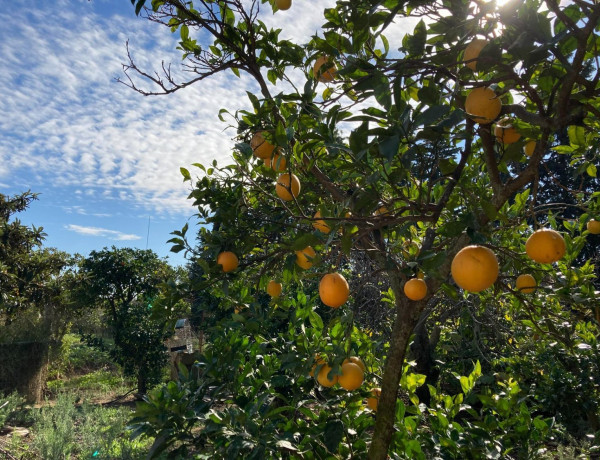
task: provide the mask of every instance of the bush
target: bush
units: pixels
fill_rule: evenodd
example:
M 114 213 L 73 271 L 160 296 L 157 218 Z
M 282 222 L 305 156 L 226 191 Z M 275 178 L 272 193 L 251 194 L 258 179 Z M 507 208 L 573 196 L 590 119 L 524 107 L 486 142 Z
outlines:
M 7 425 L 16 423 L 18 415 L 23 411 L 23 407 L 25 400 L 15 392 L 5 397 L 0 397 L 0 430 Z

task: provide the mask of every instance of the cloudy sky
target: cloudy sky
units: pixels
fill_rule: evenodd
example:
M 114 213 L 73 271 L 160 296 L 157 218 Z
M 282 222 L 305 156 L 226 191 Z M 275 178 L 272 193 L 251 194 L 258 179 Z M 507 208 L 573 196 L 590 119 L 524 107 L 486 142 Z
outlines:
M 235 110 L 249 106 L 244 91 L 253 89 L 249 81 L 222 74 L 169 96 L 145 97 L 116 82 L 126 58 L 125 44 L 128 39 L 134 59 L 145 69 L 158 69 L 162 60 L 177 66 L 181 61 L 174 36 L 168 30 L 135 15 L 128 0 L 14 0 L 0 12 L 0 193 L 9 195 L 31 190 L 41 196 L 21 218 L 24 223 L 43 226 L 48 236 L 45 245 L 86 255 L 92 250 L 114 245 L 154 249 L 161 256 L 169 255 L 168 234 L 188 223 L 195 225 L 194 209 L 187 199 L 189 183 L 183 183 L 179 170 L 181 166 L 194 170 L 191 163 L 228 162 L 233 132 L 216 116 L 221 108 Z M 333 5 L 334 0 L 302 0 L 303 9 L 294 4 L 290 10 L 273 15 L 269 5 L 262 5 L 261 17 L 269 24 L 283 29 L 281 36 L 303 44 L 319 29 L 325 7 Z M 182 256 L 170 255 L 169 260 L 176 265 L 184 262 Z

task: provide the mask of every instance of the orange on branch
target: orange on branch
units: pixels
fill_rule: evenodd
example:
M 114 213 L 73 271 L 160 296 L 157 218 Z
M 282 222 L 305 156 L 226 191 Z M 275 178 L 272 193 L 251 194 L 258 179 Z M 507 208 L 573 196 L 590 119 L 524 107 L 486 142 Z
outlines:
M 464 248 L 459 251 L 454 258 L 451 265 L 451 273 L 454 280 L 458 286 L 465 290 L 473 292 L 479 292 L 488 288 L 496 281 L 499 271 L 499 266 L 498 261 L 495 255 L 489 248 L 476 245 L 472 245 Z
M 295 251 L 296 255 L 296 261 L 297 265 L 306 270 L 311 268 L 313 265 L 313 260 L 316 256 L 316 252 L 311 246 L 307 246 L 307 247 L 299 251 Z
M 321 82 L 327 83 L 333 81 L 336 77 L 337 73 L 334 62 L 327 56 L 320 56 L 315 62 L 313 68 L 313 72 L 314 78 L 316 78 Z
M 465 61 L 465 66 L 476 72 L 478 63 L 478 58 L 481 51 L 488 43 L 488 41 L 484 39 L 473 39 L 467 46 L 464 52 L 463 61 Z
M 314 218 L 319 220 L 313 221 L 312 225 L 315 229 L 320 231 L 325 234 L 326 234 L 330 233 L 331 229 L 327 223 L 323 220 L 321 218 L 322 216 L 320 211 L 317 211 L 314 216 Z
M 341 368 L 342 374 L 338 378 L 338 382 L 342 387 L 348 391 L 352 391 L 357 389 L 362 385 L 364 378 L 364 373 L 362 369 L 356 363 L 348 362 L 343 364 Z
M 325 274 L 322 278 L 319 285 L 319 294 L 322 302 L 326 305 L 333 308 L 338 308 L 346 302 L 349 296 L 349 285 L 345 278 L 340 273 L 334 272 L 336 273 Z
M 293 174 L 288 173 L 284 173 L 279 176 L 277 180 L 276 187 L 276 194 L 284 201 L 290 201 L 299 195 L 301 189 L 301 185 L 299 180 L 297 176 Z
M 499 143 L 507 145 L 517 142 L 521 137 L 520 133 L 514 128 L 510 119 L 511 118 L 504 118 L 495 125 L 494 134 Z
M 277 282 L 274 280 L 270 280 L 267 286 L 267 292 L 272 298 L 276 298 L 280 296 L 282 291 L 282 284 Z
M 541 263 L 553 263 L 561 259 L 566 252 L 566 244 L 563 237 L 555 230 L 542 228 L 536 231 L 527 239 L 525 247 L 527 255 L 536 262 Z
M 532 293 L 536 290 L 537 284 L 535 279 L 532 275 L 528 274 L 522 274 L 517 277 L 516 282 L 516 289 L 522 293 L 528 294 Z
M 485 87 L 479 87 L 470 91 L 465 101 L 465 110 L 469 116 L 476 122 L 482 124 L 488 124 L 494 121 L 500 114 L 502 107 L 501 101 L 492 89 Z
M 367 405 L 372 411 L 376 412 L 377 410 L 379 398 L 381 394 L 381 389 L 379 388 L 373 388 L 371 391 L 371 395 L 367 400 Z
M 529 157 L 531 157 L 533 154 L 535 150 L 536 146 L 536 142 L 532 140 L 529 140 L 525 145 L 523 149 L 525 155 Z
M 265 157 L 264 162 L 265 166 L 274 170 L 277 172 L 281 172 L 285 171 L 287 164 L 286 158 L 278 152 L 275 152 L 272 157 L 266 158 Z
M 596 219 L 592 219 L 587 222 L 587 223 L 586 227 L 590 234 L 600 234 L 600 221 L 594 220 Z
M 321 368 L 317 376 L 317 380 L 319 384 L 325 387 L 331 387 L 338 383 L 338 375 L 334 375 L 331 379 L 328 378 L 328 374 L 332 369 L 328 364 L 324 364 Z
M 266 140 L 264 136 L 265 131 L 255 132 L 251 140 L 250 144 L 254 155 L 259 158 L 264 159 L 270 158 L 273 154 L 275 150 L 275 146 Z
M 406 296 L 410 299 L 415 301 L 422 300 L 426 296 L 427 292 L 427 284 L 423 279 L 415 278 L 406 282 L 404 286 L 404 292 Z
M 230 272 L 234 270 L 238 267 L 239 262 L 237 256 L 233 252 L 229 251 L 224 251 L 219 253 L 217 257 L 217 264 L 221 265 L 224 272 Z
M 356 356 L 352 356 L 344 360 L 342 364 L 344 364 L 350 362 L 356 364 L 361 368 L 363 372 L 366 372 L 366 367 L 362 360 L 358 357 Z

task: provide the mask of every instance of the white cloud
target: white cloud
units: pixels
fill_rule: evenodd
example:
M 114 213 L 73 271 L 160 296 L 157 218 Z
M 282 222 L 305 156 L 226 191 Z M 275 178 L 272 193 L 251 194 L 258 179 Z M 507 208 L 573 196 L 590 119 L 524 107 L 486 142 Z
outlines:
M 98 227 L 86 226 L 82 226 L 73 224 L 69 224 L 64 227 L 70 231 L 85 235 L 109 238 L 107 239 L 118 241 L 129 241 L 138 240 L 142 237 L 134 234 L 126 234 L 119 231 L 111 230 Z
M 121 63 L 126 62 L 125 42 L 129 38 L 131 52 L 140 67 L 150 72 L 159 69 L 161 61 L 172 62 L 175 73 L 181 77 L 180 52 L 175 50 L 177 35 L 171 35 L 168 29 L 134 16 L 132 7 L 129 16 L 102 16 L 94 12 L 94 3 L 71 0 L 61 0 L 59 8 L 50 2 L 36 2 L 36 9 L 25 6 L 0 11 L 0 53 L 3 57 L 3 76 L 0 83 L 0 182 L 10 180 L 28 184 L 53 184 L 59 187 L 72 187 L 98 199 L 128 201 L 130 206 L 160 214 L 188 215 L 193 211 L 187 199 L 189 185 L 182 182 L 179 166 L 189 167 L 193 162 L 210 163 L 215 159 L 222 165 L 229 161 L 235 132 L 217 118 L 220 108 L 233 111 L 250 107 L 245 90 L 257 90 L 251 80 L 222 73 L 168 96 L 144 97 L 113 80 L 122 75 Z M 262 4 L 260 17 L 269 26 L 283 29 L 280 36 L 304 44 L 321 28 L 324 8 L 334 6 L 334 0 L 298 2 L 289 10 L 272 14 L 269 4 Z M 292 71 L 293 80 L 302 87 L 305 77 L 301 71 Z M 403 27 L 393 26 L 393 34 L 403 34 Z M 277 92 L 286 85 L 278 84 Z

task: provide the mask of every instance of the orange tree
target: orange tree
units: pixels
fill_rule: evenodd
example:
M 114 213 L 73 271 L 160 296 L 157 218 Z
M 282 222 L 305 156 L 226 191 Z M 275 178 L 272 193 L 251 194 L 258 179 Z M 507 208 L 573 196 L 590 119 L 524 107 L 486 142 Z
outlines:
M 236 253 L 240 265 L 232 270 L 263 285 L 277 276 L 287 283 L 336 271 L 355 252 L 371 258 L 375 272 L 387 274 L 395 315 L 380 383 L 381 392 L 369 456 L 376 459 L 386 458 L 393 435 L 397 395 L 410 339 L 425 310 L 444 305 L 444 298 L 468 298 L 499 305 L 533 331 L 562 339 L 560 344 L 574 346 L 567 330 L 559 330 L 553 322 L 576 303 L 585 315 L 594 311 L 593 268 L 588 261 L 578 268 L 572 264 L 586 242 L 586 222 L 600 213 L 599 192 L 567 188 L 573 202 L 548 204 L 539 201 L 540 169 L 553 157 L 565 154 L 571 175 L 596 177 L 599 157 L 598 50 L 597 34 L 600 5 L 590 0 L 575 0 L 564 6 L 555 0 L 489 1 L 337 1 L 335 8 L 325 9 L 322 30 L 305 45 L 280 39 L 280 30 L 266 28 L 258 12 L 265 7 L 280 15 L 275 4 L 233 0 L 201 1 L 153 0 L 131 0 L 137 9 L 180 35 L 179 47 L 192 78 L 181 82 L 167 70 L 164 76 L 141 69 L 132 59 L 125 67 L 127 84 L 143 94 L 167 94 L 226 70 L 253 78 L 248 95 L 253 108 L 231 114 L 239 130 L 232 165 L 205 167 L 191 194 L 202 221 L 210 226 L 200 232 L 203 258 L 197 261 L 211 280 L 224 274 L 216 259 L 223 250 Z M 525 253 L 525 239 L 541 227 L 558 230 L 556 257 L 537 247 Z M 400 42 L 390 43 L 386 31 L 403 18 L 414 18 L 417 24 Z M 529 271 L 543 286 L 531 294 L 515 289 L 516 276 Z M 403 289 L 406 282 L 423 274 L 427 290 L 409 300 Z M 189 249 L 185 228 L 174 237 L 175 250 Z M 563 223 L 564 208 L 577 208 L 580 220 Z M 304 270 L 297 267 L 295 252 L 310 246 L 314 251 L 304 252 Z M 343 305 L 332 314 L 346 325 L 349 314 Z M 157 86 L 146 91 L 137 83 L 139 77 L 151 80 Z M 476 247 L 454 263 L 455 255 L 470 244 Z M 596 316 L 583 335 L 598 333 Z M 291 77 L 293 68 L 304 72 L 300 80 Z M 181 169 L 186 181 L 192 178 L 189 170 Z M 208 32 L 212 43 L 200 41 Z M 275 84 L 289 82 L 281 92 Z

